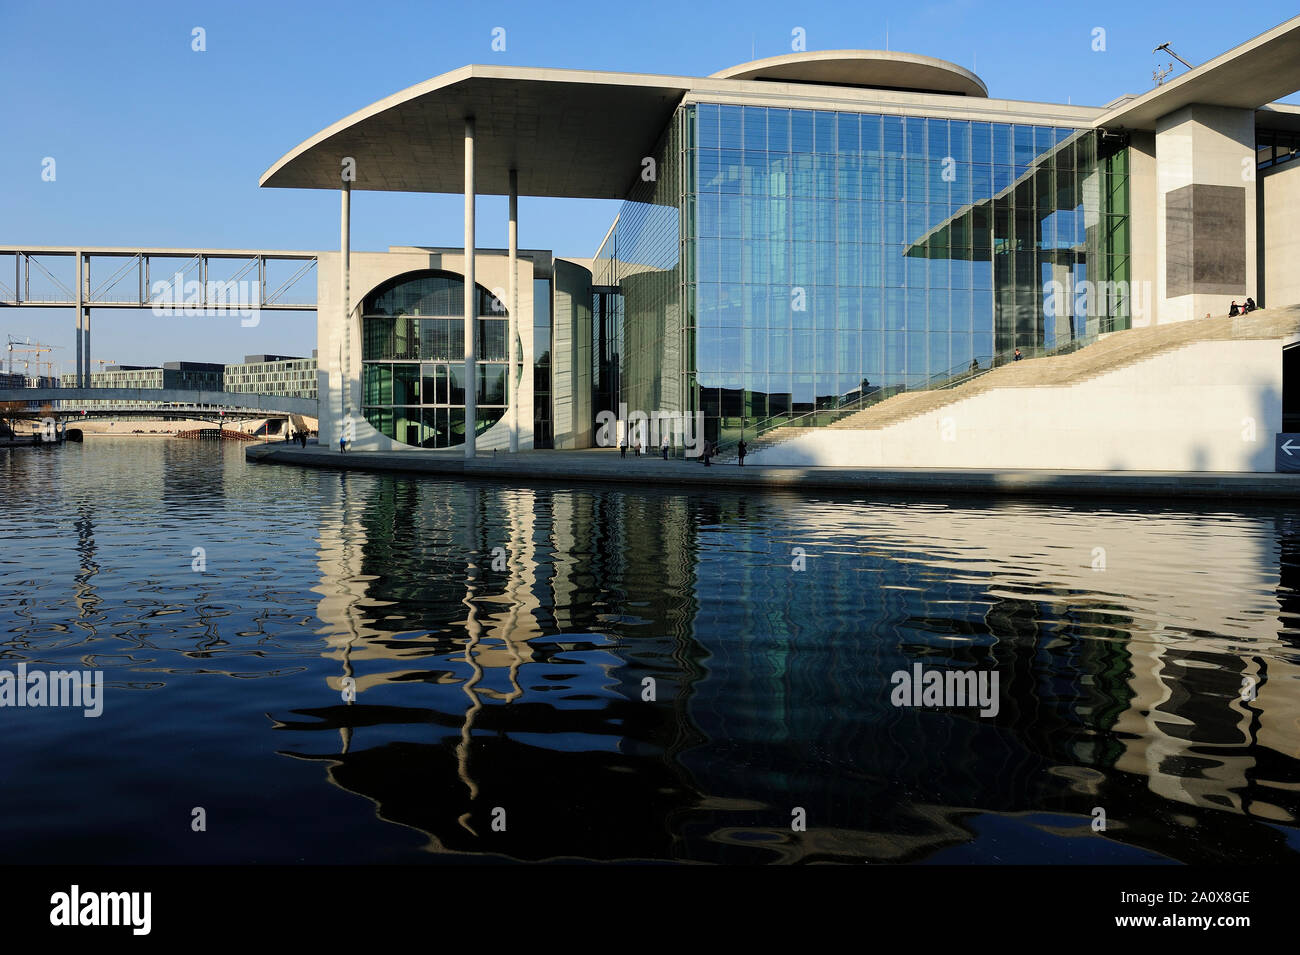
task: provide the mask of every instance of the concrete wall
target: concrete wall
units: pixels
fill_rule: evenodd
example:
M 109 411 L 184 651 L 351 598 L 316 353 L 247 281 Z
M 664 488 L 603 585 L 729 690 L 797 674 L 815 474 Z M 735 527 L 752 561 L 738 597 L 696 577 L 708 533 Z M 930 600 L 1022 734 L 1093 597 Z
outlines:
M 1239 303 L 1257 287 L 1254 110 L 1193 104 L 1161 118 L 1157 123 L 1156 144 L 1156 311 L 1159 324 L 1227 314 L 1234 297 Z
M 1133 132 L 1130 139 L 1129 160 L 1130 240 L 1131 244 L 1130 272 L 1132 313 L 1132 327 L 1147 327 L 1156 323 L 1155 305 L 1157 261 L 1157 184 L 1156 179 L 1155 134 L 1145 132 Z
M 1072 469 L 1077 470 L 1274 471 L 1273 434 L 1281 431 L 1282 377 L 1281 341 L 1199 342 L 1072 386 L 999 389 L 958 401 L 936 411 L 877 430 L 820 429 L 753 454 L 753 464 L 867 467 Z
M 411 271 L 435 269 L 464 275 L 464 253 L 413 249 L 381 253 L 353 251 L 350 256 L 350 322 L 345 324 L 341 317 L 340 253 L 322 253 L 318 260 L 318 384 L 320 439 L 322 446 L 336 446 L 350 406 L 353 438 L 351 448 L 358 450 L 419 450 L 379 433 L 366 421 L 361 409 L 361 343 L 359 310 L 362 299 L 386 280 Z M 519 393 L 519 448 L 532 449 L 534 416 L 531 370 L 534 362 L 533 331 L 533 262 L 521 256 L 517 261 L 519 310 L 518 329 L 526 372 Z M 475 255 L 476 283 L 489 290 L 505 290 L 508 282 L 508 259 L 504 253 L 494 252 Z M 478 450 L 507 449 L 509 408 L 501 420 L 476 440 Z
M 1261 307 L 1277 307 L 1300 303 L 1300 160 L 1292 160 L 1262 172 L 1258 185 L 1262 196 L 1262 221 L 1260 228 L 1264 274 L 1257 299 Z
M 589 270 L 572 262 L 556 259 L 554 265 L 555 298 L 552 336 L 552 387 L 554 418 L 554 449 L 576 449 L 592 447 L 594 440 L 594 414 L 592 410 L 592 316 L 591 293 L 592 276 Z

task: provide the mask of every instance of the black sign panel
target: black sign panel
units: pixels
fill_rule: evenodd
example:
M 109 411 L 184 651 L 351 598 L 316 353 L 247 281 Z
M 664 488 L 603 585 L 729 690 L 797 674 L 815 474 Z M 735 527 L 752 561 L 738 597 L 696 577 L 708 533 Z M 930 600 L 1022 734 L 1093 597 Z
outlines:
M 1280 472 L 1300 472 L 1300 434 L 1292 433 L 1282 433 L 1276 435 L 1275 450 L 1275 471 Z

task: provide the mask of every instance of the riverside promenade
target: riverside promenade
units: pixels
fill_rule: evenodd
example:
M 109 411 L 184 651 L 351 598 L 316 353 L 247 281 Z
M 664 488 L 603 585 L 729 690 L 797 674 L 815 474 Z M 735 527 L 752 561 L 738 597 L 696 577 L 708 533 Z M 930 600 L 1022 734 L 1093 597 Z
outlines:
M 1207 500 L 1300 500 L 1300 474 L 1271 473 L 1008 470 L 739 466 L 732 462 L 704 467 L 698 460 L 669 459 L 652 456 L 621 458 L 617 450 L 486 452 L 469 462 L 460 450 L 383 452 L 373 451 L 339 451 L 309 444 L 306 449 L 281 443 L 248 445 L 245 455 L 250 462 L 365 472 L 386 472 L 566 483 L 615 483 L 660 487 L 711 487 L 796 490 L 825 489 L 858 492 L 905 492 L 942 495 L 960 494 L 1059 497 L 1193 498 Z

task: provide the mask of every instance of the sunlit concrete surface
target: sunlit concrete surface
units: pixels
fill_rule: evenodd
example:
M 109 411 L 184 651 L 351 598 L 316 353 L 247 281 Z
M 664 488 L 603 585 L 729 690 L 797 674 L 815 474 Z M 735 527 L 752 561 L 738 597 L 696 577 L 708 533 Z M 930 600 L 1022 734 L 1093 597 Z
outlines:
M 666 486 L 732 486 L 796 490 L 827 489 L 892 492 L 896 491 L 1057 496 L 1200 497 L 1219 499 L 1300 499 L 1300 474 L 1212 472 L 1133 472 L 985 469 L 936 469 L 742 466 L 719 463 L 706 467 L 697 460 L 665 460 L 651 456 L 621 458 L 617 450 L 603 449 L 482 454 L 468 462 L 459 448 L 434 451 L 375 452 L 341 452 L 312 444 L 305 450 L 289 444 L 250 445 L 246 450 L 248 461 L 347 470 L 571 482 L 606 482 Z

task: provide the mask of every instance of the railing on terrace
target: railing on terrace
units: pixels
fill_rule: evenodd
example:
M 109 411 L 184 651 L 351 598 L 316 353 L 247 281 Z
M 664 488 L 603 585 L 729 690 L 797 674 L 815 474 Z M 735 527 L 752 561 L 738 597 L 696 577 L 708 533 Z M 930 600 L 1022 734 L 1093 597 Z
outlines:
M 836 398 L 834 406 L 797 414 L 771 416 L 744 425 L 738 438 L 719 443 L 715 457 L 734 457 L 739 440 L 746 440 L 748 454 L 795 435 L 793 429 L 776 440 L 763 440 L 774 431 L 785 429 L 823 428 L 902 393 L 951 389 L 1015 361 L 1015 348 L 990 356 L 980 356 L 927 378 L 922 384 L 910 386 L 900 383 L 875 387 L 864 394 L 856 391 Z M 1096 341 L 1096 334 L 1071 340 L 1060 346 L 1021 346 L 1020 351 L 1022 360 L 1069 354 Z

